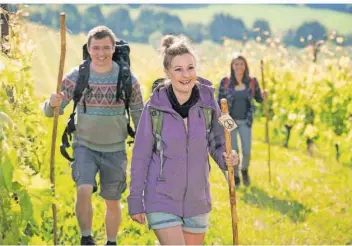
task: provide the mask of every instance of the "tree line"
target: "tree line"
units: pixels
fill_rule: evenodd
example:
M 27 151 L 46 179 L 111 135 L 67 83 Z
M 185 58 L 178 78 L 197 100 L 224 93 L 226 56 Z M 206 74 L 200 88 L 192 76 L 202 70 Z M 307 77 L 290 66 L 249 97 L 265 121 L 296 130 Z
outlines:
M 148 43 L 150 36 L 154 33 L 169 34 L 167 33 L 180 34 L 184 34 L 193 40 L 193 42 L 199 43 L 205 40 L 211 40 L 217 43 L 223 43 L 224 37 L 245 42 L 249 40 L 255 40 L 259 42 L 267 42 L 273 37 L 269 22 L 264 19 L 257 19 L 251 27 L 246 26 L 243 20 L 232 16 L 228 14 L 217 13 L 213 15 L 212 21 L 208 24 L 197 23 L 197 22 L 186 24 L 176 15 L 169 14 L 168 12 L 153 8 L 152 6 L 138 6 L 141 10 L 139 15 L 134 21 L 131 17 L 129 7 L 119 7 L 104 15 L 102 8 L 103 5 L 91 5 L 81 13 L 76 5 L 68 4 L 62 5 L 32 5 L 29 12 L 28 20 L 53 28 L 59 28 L 59 13 L 63 11 L 66 13 L 66 21 L 68 29 L 74 34 L 82 32 L 86 33 L 93 27 L 97 25 L 105 25 L 112 29 L 119 38 L 127 40 L 131 42 Z M 285 32 L 281 40 L 287 45 L 301 48 L 321 40 L 330 40 L 339 45 L 352 45 L 352 33 L 348 35 L 344 36 L 337 33 L 330 33 L 328 29 L 322 24 L 317 21 L 304 22 L 296 29 L 290 29 Z

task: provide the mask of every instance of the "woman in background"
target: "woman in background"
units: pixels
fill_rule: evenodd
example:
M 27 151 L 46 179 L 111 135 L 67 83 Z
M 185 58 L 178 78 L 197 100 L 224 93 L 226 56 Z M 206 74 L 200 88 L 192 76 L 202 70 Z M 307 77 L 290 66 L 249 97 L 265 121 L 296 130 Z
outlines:
M 258 103 L 262 103 L 267 93 L 262 94 L 257 80 L 254 76 L 252 79 L 249 75 L 249 70 L 247 62 L 244 56 L 238 55 L 231 60 L 230 67 L 230 77 L 224 77 L 220 82 L 218 97 L 218 102 L 220 105 L 220 100 L 225 97 L 228 101 L 230 115 L 235 121 L 238 126 L 236 129 L 231 132 L 232 148 L 238 152 L 237 134 L 239 135 L 241 143 L 242 151 L 241 172 L 244 186 L 250 186 L 250 178 L 248 173 L 248 169 L 250 164 L 252 137 L 252 129 L 254 106 L 252 99 L 254 98 Z M 240 165 L 235 166 L 235 184 L 237 188 L 240 184 L 240 176 L 239 171 Z

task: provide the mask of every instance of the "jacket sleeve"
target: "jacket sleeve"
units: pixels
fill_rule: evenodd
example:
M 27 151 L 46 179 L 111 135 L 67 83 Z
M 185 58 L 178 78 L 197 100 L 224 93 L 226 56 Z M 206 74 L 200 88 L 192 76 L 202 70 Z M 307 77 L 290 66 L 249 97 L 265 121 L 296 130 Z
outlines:
M 224 130 L 223 128 L 218 121 L 219 116 L 220 118 L 221 112 L 219 107 L 220 106 L 215 103 L 216 108 L 213 112 L 212 119 L 212 124 L 211 129 L 208 136 L 208 147 L 210 155 L 219 166 L 222 170 L 227 170 L 227 167 L 224 160 L 223 153 L 224 151 L 225 153 L 225 143 Z
M 128 203 L 129 214 L 131 215 L 145 212 L 144 199 L 144 194 L 149 166 L 153 151 L 152 149 L 153 143 L 152 124 L 147 102 L 147 104 L 144 107 L 142 113 L 139 124 L 137 129 L 136 134 L 132 156 L 131 167 L 131 172 L 130 193 L 127 199 Z
M 263 99 L 260 87 L 258 82 L 256 78 L 254 78 L 254 96 L 255 100 L 259 103 L 262 103 L 263 101 Z

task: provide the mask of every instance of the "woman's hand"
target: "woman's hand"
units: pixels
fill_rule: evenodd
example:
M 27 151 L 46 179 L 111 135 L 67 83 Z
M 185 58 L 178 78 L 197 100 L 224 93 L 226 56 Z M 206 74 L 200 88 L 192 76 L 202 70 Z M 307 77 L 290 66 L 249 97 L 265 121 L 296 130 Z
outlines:
M 267 100 L 268 95 L 268 91 L 266 90 L 265 89 L 262 93 L 262 97 L 264 101 Z
M 141 224 L 145 224 L 145 214 L 143 213 L 139 213 L 141 214 L 136 214 L 129 216 L 133 219 L 132 220 Z
M 227 166 L 236 166 L 239 162 L 239 157 L 238 153 L 234 150 L 233 149 L 229 155 L 228 156 L 226 152 L 223 152 L 224 159 Z

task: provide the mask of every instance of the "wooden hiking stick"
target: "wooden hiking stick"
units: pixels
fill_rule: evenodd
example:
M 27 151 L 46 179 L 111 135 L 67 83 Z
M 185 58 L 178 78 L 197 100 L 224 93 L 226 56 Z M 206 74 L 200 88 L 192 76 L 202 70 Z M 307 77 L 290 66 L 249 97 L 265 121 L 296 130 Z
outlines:
M 270 148 L 271 148 L 270 144 L 269 131 L 269 110 L 267 101 L 267 97 L 264 101 L 264 108 L 266 120 L 265 127 L 265 140 L 268 145 L 268 162 L 269 180 L 269 184 L 271 181 L 271 167 L 270 163 L 271 159 L 271 153 Z M 266 85 L 264 77 L 264 63 L 262 59 L 261 62 L 261 72 L 263 89 L 265 92 L 266 88 Z
M 60 59 L 58 77 L 57 82 L 56 93 L 59 94 L 61 89 L 61 83 L 63 75 L 64 66 L 66 51 L 66 34 L 65 17 L 65 13 L 60 13 L 60 28 L 61 46 Z M 55 151 L 58 120 L 60 110 L 60 106 L 54 108 L 54 116 L 52 136 L 51 146 L 50 169 L 50 177 L 52 192 L 55 199 Z M 55 201 L 52 205 L 53 219 L 53 227 L 54 241 L 54 245 L 57 245 L 57 213 Z
M 228 182 L 229 186 L 230 202 L 232 221 L 233 239 L 233 243 L 234 245 L 238 245 L 238 230 L 237 223 L 238 221 L 236 209 L 236 194 L 234 178 L 234 167 L 232 166 L 228 166 Z M 225 129 L 224 131 L 225 133 L 225 141 L 226 153 L 229 155 L 232 151 L 231 137 L 231 133 Z M 223 114 L 227 114 L 229 113 L 228 108 L 227 99 L 223 98 L 220 102 L 221 102 L 221 110 Z

